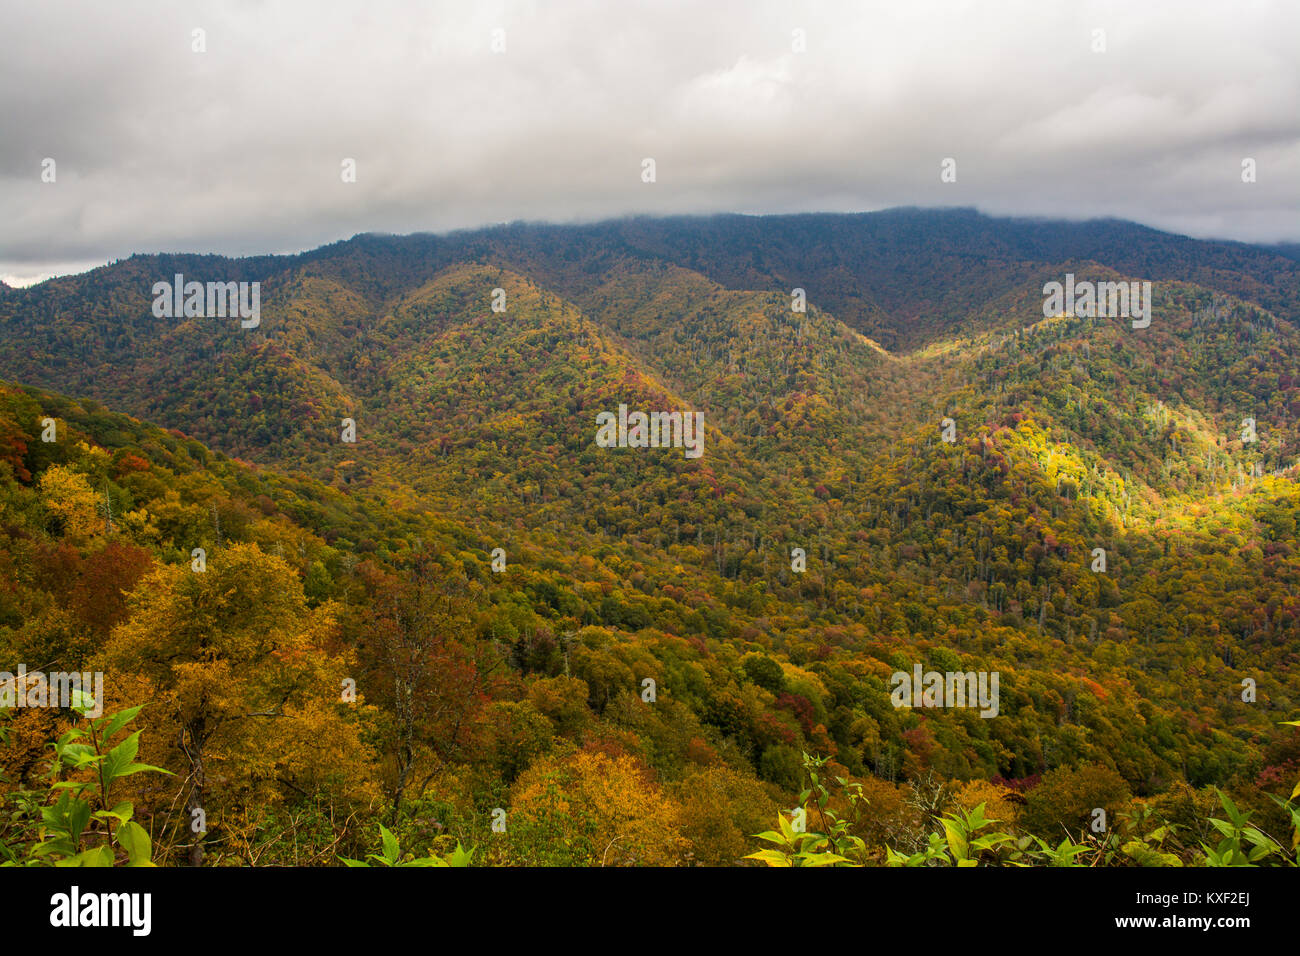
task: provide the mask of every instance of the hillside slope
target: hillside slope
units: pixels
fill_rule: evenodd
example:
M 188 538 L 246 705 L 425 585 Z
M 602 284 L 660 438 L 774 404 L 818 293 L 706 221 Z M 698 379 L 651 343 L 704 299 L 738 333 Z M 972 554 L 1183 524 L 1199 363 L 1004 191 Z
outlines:
M 642 812 L 665 820 L 707 790 L 728 810 L 712 836 L 676 823 L 639 858 L 735 860 L 752 829 L 801 788 L 800 752 L 821 753 L 890 800 L 928 775 L 1039 801 L 1052 773 L 1103 774 L 1114 792 L 1149 800 L 1219 784 L 1277 823 L 1300 753 L 1285 727 L 1300 705 L 1300 553 L 1296 553 L 1299 264 L 1261 249 L 1181 239 L 1122 223 L 1047 224 L 908 210 L 865 216 L 643 220 L 570 227 L 514 226 L 444 237 L 361 237 L 296 257 L 142 256 L 0 296 L 0 377 L 0 447 L 5 526 L 0 646 L 7 660 L 110 660 L 121 680 L 113 699 L 128 704 L 165 679 L 159 662 L 140 657 L 165 615 L 148 594 L 212 601 L 174 577 L 197 547 L 260 571 L 311 609 L 315 652 L 363 677 L 368 710 L 334 714 L 315 696 L 292 699 L 347 739 L 347 773 L 334 780 L 311 759 L 309 719 L 280 767 L 239 764 L 251 740 L 224 741 L 230 788 L 212 804 L 228 829 L 276 787 L 270 806 L 295 806 L 294 790 L 325 793 L 347 811 L 380 797 L 416 819 L 426 787 L 440 817 L 480 844 L 490 809 L 508 806 L 536 824 L 501 859 L 573 861 L 539 815 L 544 793 L 593 773 L 646 775 L 664 801 Z M 1154 284 L 1152 323 L 1044 314 L 1042 285 L 1067 273 Z M 150 288 L 178 272 L 195 281 L 261 281 L 261 322 L 154 316 Z M 916 667 L 1000 674 L 997 716 L 956 708 L 895 708 L 890 677 Z M 599 447 L 596 416 L 619 409 L 703 414 L 703 450 Z M 156 763 L 184 768 L 186 757 L 164 707 L 156 719 Z M 399 650 L 419 637 L 421 668 L 403 697 Z M 149 807 L 180 841 L 166 793 Z M 22 780 L 36 767 L 27 749 L 7 766 Z M 897 819 L 910 841 L 927 822 Z

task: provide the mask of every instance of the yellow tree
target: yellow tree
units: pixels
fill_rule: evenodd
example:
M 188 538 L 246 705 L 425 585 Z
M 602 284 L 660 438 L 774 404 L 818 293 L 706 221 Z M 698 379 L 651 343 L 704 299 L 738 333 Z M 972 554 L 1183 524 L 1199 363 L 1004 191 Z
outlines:
M 39 483 L 39 493 L 45 508 L 59 520 L 63 535 L 74 543 L 81 543 L 103 528 L 97 513 L 98 500 L 87 479 L 71 468 L 60 465 L 53 465 L 44 472 Z
M 208 815 L 209 780 L 221 779 L 225 786 L 263 791 L 248 796 L 264 802 L 268 784 L 307 794 L 310 788 L 335 782 L 359 795 L 370 786 L 370 762 L 344 689 L 351 666 L 346 656 L 328 651 L 336 625 L 331 605 L 309 609 L 297 573 L 283 560 L 248 544 L 235 544 L 211 556 L 203 573 L 186 566 L 161 566 L 143 579 L 131 595 L 129 618 L 113 632 L 103 654 L 109 680 L 144 679 L 155 702 L 149 711 L 165 721 L 164 739 L 175 740 L 189 768 L 186 832 L 193 832 L 192 820 Z M 192 866 L 203 863 L 203 841 L 195 834 L 189 856 Z
M 689 843 L 681 834 L 682 806 L 660 789 L 649 770 L 629 754 L 610 756 L 602 752 L 579 751 L 568 756 L 556 755 L 539 759 L 521 775 L 514 789 L 508 825 L 511 850 L 517 860 L 529 865 L 637 865 L 668 866 L 683 863 Z

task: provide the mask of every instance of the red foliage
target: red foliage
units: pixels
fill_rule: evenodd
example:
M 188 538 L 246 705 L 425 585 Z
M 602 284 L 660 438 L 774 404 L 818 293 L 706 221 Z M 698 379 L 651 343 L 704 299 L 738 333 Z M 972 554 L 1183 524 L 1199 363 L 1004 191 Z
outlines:
M 146 549 L 128 544 L 110 542 L 102 550 L 86 556 L 81 563 L 78 576 L 69 593 L 70 610 L 88 626 L 100 630 L 106 635 L 110 629 L 126 618 L 126 596 L 153 564 L 152 553 Z
M 133 453 L 125 453 L 116 462 L 116 475 L 119 477 L 134 472 L 147 471 L 151 466 L 149 461 Z
M 13 468 L 14 476 L 19 482 L 26 483 L 30 482 L 32 476 L 23 461 L 28 449 L 25 433 L 12 422 L 7 420 L 0 420 L 0 460 L 8 462 Z
M 1017 793 L 1026 793 L 1038 785 L 1041 780 L 1041 774 L 1035 774 L 1020 778 L 1009 779 L 998 775 L 991 778 L 990 782 L 996 785 L 1005 787 Z
M 789 711 L 794 715 L 804 733 L 811 734 L 814 726 L 814 710 L 810 701 L 802 695 L 784 691 L 776 700 L 776 707 Z

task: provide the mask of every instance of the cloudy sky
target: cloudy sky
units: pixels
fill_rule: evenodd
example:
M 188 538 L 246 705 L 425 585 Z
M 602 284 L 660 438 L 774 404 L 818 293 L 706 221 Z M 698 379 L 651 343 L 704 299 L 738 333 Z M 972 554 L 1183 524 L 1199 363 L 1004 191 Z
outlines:
M 1261 241 L 1300 240 L 1300 3 L 1260 0 L 1090 3 L 764 0 L 624 0 L 277 2 L 6 2 L 0 17 L 0 276 L 15 285 L 141 252 L 204 251 L 237 254 L 298 251 L 366 231 L 437 231 L 514 220 L 588 220 L 630 213 L 860 211 L 899 205 L 972 205 L 991 213 L 1126 218 L 1190 235 Z M 1254 159 L 1257 182 L 1242 182 L 1242 163 Z M 942 163 L 955 159 L 956 182 L 942 182 Z M 655 182 L 642 181 L 646 158 L 655 159 Z M 344 182 L 344 161 L 355 161 L 355 182 Z

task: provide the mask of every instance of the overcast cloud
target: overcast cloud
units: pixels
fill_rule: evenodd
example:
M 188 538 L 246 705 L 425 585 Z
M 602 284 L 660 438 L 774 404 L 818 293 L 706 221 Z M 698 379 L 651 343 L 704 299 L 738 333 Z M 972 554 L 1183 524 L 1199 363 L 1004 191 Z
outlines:
M 850 2 L 553 0 L 534 2 L 141 2 L 3 2 L 0 11 L 0 277 L 14 285 L 140 252 L 189 251 L 241 254 L 299 251 L 361 232 L 439 231 L 519 219 L 588 220 L 631 213 L 861 211 L 900 205 L 974 205 L 989 213 L 1121 217 L 1186 234 L 1258 241 L 1300 240 L 1300 3 L 1241 0 L 1232 3 Z M 955 158 L 957 182 L 940 182 L 940 163 Z M 1254 158 L 1258 182 L 1242 183 L 1241 163 Z M 657 182 L 641 182 L 645 157 L 655 158 Z M 356 183 L 341 180 L 343 159 L 356 159 Z M 55 160 L 56 182 L 41 182 L 44 159 Z M 192 52 L 195 28 L 205 31 L 206 52 Z M 504 29 L 505 52 L 491 49 L 496 28 Z M 796 29 L 806 35 L 806 52 L 794 52 Z M 1094 52 L 1095 30 L 1104 30 L 1105 52 Z

